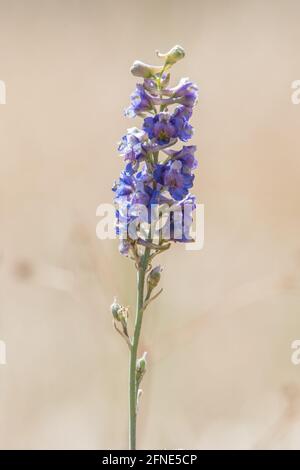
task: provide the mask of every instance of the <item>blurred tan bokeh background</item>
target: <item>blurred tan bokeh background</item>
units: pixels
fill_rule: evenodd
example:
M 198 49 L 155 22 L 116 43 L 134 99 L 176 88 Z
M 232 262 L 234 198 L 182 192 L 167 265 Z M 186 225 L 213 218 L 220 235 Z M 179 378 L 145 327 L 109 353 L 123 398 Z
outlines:
M 134 59 L 155 62 L 154 49 L 167 50 L 177 42 L 185 48 L 188 56 L 173 69 L 173 81 L 187 75 L 200 85 L 200 101 L 193 118 L 200 162 L 195 190 L 199 202 L 205 203 L 205 245 L 203 251 L 187 251 L 179 245 L 162 256 L 164 292 L 145 316 L 141 349 L 148 351 L 149 365 L 139 420 L 139 448 L 300 448 L 300 367 L 291 363 L 291 341 L 300 338 L 300 223 L 299 212 L 300 178 L 299 152 L 300 106 L 291 104 L 291 82 L 300 78 L 300 3 L 296 0 L 249 1 L 199 0 L 172 1 L 32 0 L 0 0 L 0 77 L 7 85 L 7 105 L 0 105 L 0 256 L 0 337 L 7 345 L 7 365 L 0 365 L 0 445 L 1 449 L 80 448 L 127 448 L 127 348 L 112 329 L 109 307 L 114 295 L 134 308 L 135 271 L 132 263 L 118 254 L 116 241 L 99 241 L 96 237 L 96 206 L 112 200 L 111 187 L 123 164 L 115 146 L 127 127 L 133 126 L 122 114 L 135 83 L 128 70 Z

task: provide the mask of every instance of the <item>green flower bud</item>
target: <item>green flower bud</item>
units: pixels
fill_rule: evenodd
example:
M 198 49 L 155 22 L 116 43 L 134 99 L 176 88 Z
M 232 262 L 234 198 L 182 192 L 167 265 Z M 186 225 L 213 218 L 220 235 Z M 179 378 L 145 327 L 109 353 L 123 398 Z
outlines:
M 147 352 L 144 352 L 144 353 L 142 357 L 138 359 L 137 364 L 137 371 L 141 372 L 145 372 L 146 370 L 146 364 L 147 366 L 146 360 Z
M 185 53 L 184 49 L 180 46 L 179 45 L 175 45 L 170 51 L 164 54 L 157 52 L 158 57 L 165 58 L 165 66 L 171 66 L 173 65 L 180 60 L 184 58 L 185 54 Z
M 123 307 L 119 304 L 117 302 L 115 297 L 114 300 L 114 301 L 110 308 L 111 310 L 111 312 L 115 320 L 119 321 L 121 320 L 121 316 Z
M 159 265 L 154 268 L 151 271 L 148 276 L 147 281 L 148 285 L 148 289 L 152 290 L 159 284 L 161 276 L 161 272 L 162 270 L 160 266 L 161 265 Z
M 147 352 L 144 352 L 143 356 L 139 359 L 138 360 L 136 366 L 136 380 L 138 385 L 139 385 L 146 371 L 147 362 L 146 361 Z

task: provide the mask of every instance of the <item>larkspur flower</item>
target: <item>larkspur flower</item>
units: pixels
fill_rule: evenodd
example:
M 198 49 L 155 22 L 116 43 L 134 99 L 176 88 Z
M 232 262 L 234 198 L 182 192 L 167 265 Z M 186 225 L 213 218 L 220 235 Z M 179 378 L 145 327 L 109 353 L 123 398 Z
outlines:
M 154 171 L 154 177 L 155 181 L 161 185 L 161 187 L 166 189 L 174 199 L 175 201 L 179 201 L 186 197 L 190 189 L 193 185 L 194 175 L 192 175 L 190 171 L 185 168 L 187 168 L 179 159 L 174 161 L 170 161 L 166 164 L 157 164 Z
M 187 141 L 192 137 L 193 133 L 193 128 L 188 122 L 192 114 L 191 110 L 189 108 L 182 106 L 178 106 L 175 110 L 172 116 L 171 120 L 174 126 L 176 127 L 177 131 L 177 135 L 179 139 L 183 141 Z
M 123 159 L 130 162 L 141 161 L 144 157 L 146 153 L 146 142 L 148 138 L 147 134 L 143 131 L 135 127 L 134 127 L 127 130 L 127 135 L 123 136 L 119 144 L 118 149 L 119 153 L 125 158 Z
M 170 88 L 164 90 L 164 94 L 168 96 L 173 98 L 176 102 L 188 107 L 193 107 L 197 101 L 198 95 L 198 87 L 191 81 L 187 78 L 182 78 L 176 87 Z
M 172 115 L 167 112 L 161 112 L 152 117 L 148 117 L 144 119 L 143 130 L 147 132 L 148 136 L 160 145 L 164 145 L 170 143 L 171 140 L 178 138 L 183 141 L 187 141 L 191 138 L 193 131 L 193 127 L 188 123 L 189 115 L 186 111 L 181 108 L 183 107 L 177 107 Z
M 125 166 L 113 188 L 116 217 L 116 233 L 120 239 L 119 248 L 120 253 L 133 259 L 138 272 L 137 280 L 137 307 L 134 334 L 130 337 L 127 324 L 128 308 L 118 305 L 117 315 L 114 306 L 112 311 L 114 326 L 125 340 L 130 349 L 129 418 L 130 449 L 136 449 L 136 418 L 141 392 L 139 387 L 145 372 L 145 354 L 138 360 L 138 346 L 143 314 L 149 303 L 157 297 L 160 292 L 152 294 L 160 282 L 161 274 L 160 266 L 152 267 L 154 257 L 170 247 L 171 242 L 187 243 L 193 241 L 190 235 L 193 221 L 193 212 L 196 206 L 195 198 L 190 192 L 194 182 L 194 171 L 197 167 L 194 145 L 183 145 L 181 149 L 174 149 L 173 145 L 179 141 L 186 142 L 192 137 L 193 128 L 189 122 L 198 96 L 197 86 L 187 78 L 182 78 L 176 86 L 169 88 L 170 76 L 170 68 L 186 54 L 180 46 L 175 46 L 168 52 L 157 56 L 164 58 L 164 64 L 160 66 L 152 66 L 139 61 L 134 62 L 131 71 L 134 76 L 143 78 L 142 83 L 138 83 L 131 97 L 131 103 L 125 112 L 127 117 L 143 117 L 142 129 L 135 127 L 128 129 L 118 146 L 118 150 L 125 162 Z
M 130 249 L 131 244 L 130 243 L 129 241 L 125 239 L 121 239 L 119 245 L 119 250 L 120 254 L 125 255 L 123 256 L 128 256 Z
M 169 156 L 169 159 L 176 160 L 180 160 L 185 168 L 185 170 L 189 169 L 190 170 L 194 170 L 197 168 L 198 164 L 197 160 L 195 156 L 196 146 L 192 145 L 188 146 L 183 146 L 180 150 L 176 150 L 168 149 L 164 152 Z
M 159 203 L 159 192 L 155 187 L 153 176 L 148 174 L 146 165 L 138 172 L 133 174 L 126 171 L 126 169 L 122 172 L 118 181 L 114 184 L 113 191 L 115 192 L 116 222 L 116 232 L 119 237 L 136 239 L 140 223 L 151 223 L 151 205 Z M 127 249 L 125 254 L 129 254 Z
M 139 115 L 143 115 L 145 112 L 150 111 L 154 109 L 154 101 L 149 93 L 147 92 L 142 84 L 136 84 L 136 90 L 132 93 L 131 97 L 131 104 L 125 111 L 125 115 L 129 117 L 134 117 Z
M 194 176 L 192 172 L 197 166 L 195 155 L 196 147 L 192 145 L 183 146 L 181 150 L 174 150 L 170 148 L 177 140 L 187 141 L 192 137 L 193 128 L 189 123 L 192 113 L 192 108 L 197 98 L 197 87 L 187 78 L 182 79 L 176 87 L 168 88 L 170 74 L 163 73 L 159 80 L 154 76 L 144 79 L 143 85 L 138 84 L 135 92 L 132 96 L 131 110 L 126 113 L 133 116 L 140 113 L 151 112 L 156 106 L 160 107 L 178 103 L 173 112 L 161 111 L 144 119 L 143 128 L 131 127 L 122 138 L 118 148 L 126 163 L 125 169 L 121 174 L 119 180 L 114 186 L 116 211 L 116 229 L 117 235 L 126 240 L 121 240 L 120 249 L 121 254 L 128 255 L 133 242 L 137 239 L 137 232 L 142 222 L 150 223 L 154 213 L 150 211 L 153 205 L 167 204 L 168 206 L 181 207 L 179 202 L 190 198 L 189 190 L 193 187 Z M 151 156 L 163 149 L 168 157 L 165 163 L 158 162 L 151 164 Z M 174 225 L 174 218 L 170 217 L 169 223 Z M 141 169 L 140 162 L 146 162 Z M 174 239 L 171 229 L 171 239 Z
M 196 206 L 195 203 L 195 196 L 188 194 L 185 199 L 180 201 L 176 204 L 172 206 L 172 210 L 169 217 L 170 239 L 176 242 L 187 243 L 193 241 L 190 233 L 193 221 L 192 214 Z
M 143 128 L 147 133 L 150 139 L 154 139 L 159 145 L 163 145 L 169 143 L 171 139 L 177 137 L 177 130 L 175 126 L 171 121 L 170 113 L 162 112 L 152 117 L 147 117 L 144 121 Z

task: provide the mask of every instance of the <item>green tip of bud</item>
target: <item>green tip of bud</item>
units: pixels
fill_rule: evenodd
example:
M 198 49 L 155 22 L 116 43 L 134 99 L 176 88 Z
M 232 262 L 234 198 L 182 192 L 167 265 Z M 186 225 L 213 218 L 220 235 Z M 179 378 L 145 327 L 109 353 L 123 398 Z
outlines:
M 143 356 L 139 359 L 138 360 L 136 364 L 136 375 L 137 387 L 139 386 L 146 371 L 147 364 L 146 360 L 147 352 L 144 352 Z
M 147 279 L 148 285 L 151 289 L 151 290 L 153 289 L 159 284 L 161 276 L 162 269 L 160 265 L 159 265 L 154 268 L 153 268 L 149 274 Z
M 137 363 L 136 368 L 137 373 L 141 375 L 145 373 L 147 364 L 146 358 L 147 354 L 147 352 L 144 352 L 143 356 L 139 359 L 138 359 Z
M 161 58 L 165 58 L 165 64 L 166 66 L 170 66 L 174 64 L 185 57 L 185 52 L 183 48 L 179 45 L 175 45 L 174 47 L 170 49 L 167 53 L 163 54 L 157 51 L 157 55 Z

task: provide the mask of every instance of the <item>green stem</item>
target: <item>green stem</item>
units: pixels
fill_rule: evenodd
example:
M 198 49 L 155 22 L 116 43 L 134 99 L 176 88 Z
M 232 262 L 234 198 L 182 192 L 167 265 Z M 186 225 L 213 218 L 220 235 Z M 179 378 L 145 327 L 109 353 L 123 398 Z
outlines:
M 142 323 L 144 302 L 144 293 L 145 277 L 148 265 L 150 253 L 150 248 L 147 247 L 141 260 L 140 266 L 137 275 L 137 300 L 135 324 L 132 346 L 130 352 L 129 382 L 129 446 L 130 450 L 136 450 L 136 429 L 137 407 L 137 399 L 136 368 L 138 348 L 139 341 Z

